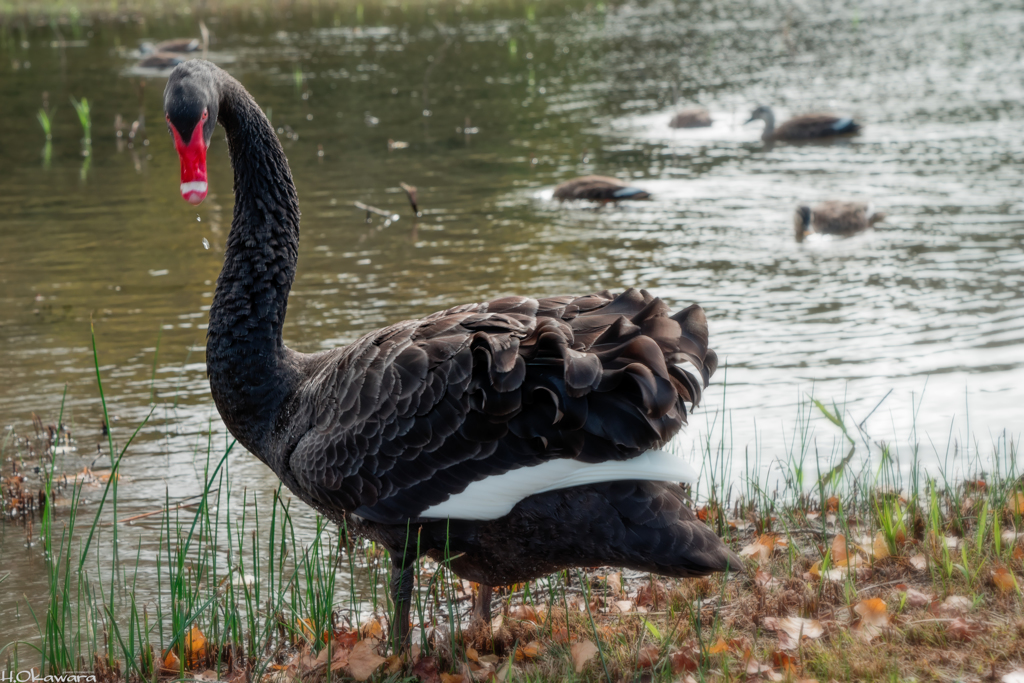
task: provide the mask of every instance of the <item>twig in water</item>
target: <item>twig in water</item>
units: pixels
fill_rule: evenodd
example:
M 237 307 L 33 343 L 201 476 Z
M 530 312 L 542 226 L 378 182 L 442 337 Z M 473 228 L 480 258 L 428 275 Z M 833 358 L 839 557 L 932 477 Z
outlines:
M 183 499 L 176 505 L 148 512 L 117 520 L 117 523 L 122 524 L 162 513 L 177 510 L 197 503 L 186 502 L 196 498 L 200 498 L 205 494 L 196 494 Z M 112 526 L 114 522 L 107 522 L 100 525 L 103 526 Z M 218 492 L 219 488 L 210 491 L 211 494 Z
M 422 215 L 418 208 L 417 199 L 417 187 L 403 182 L 398 183 L 403 191 L 404 191 L 416 218 Z
M 393 218 L 391 213 L 379 208 L 356 200 L 353 204 L 358 208 L 367 212 L 367 223 L 370 219 L 370 214 L 375 214 L 388 219 Z

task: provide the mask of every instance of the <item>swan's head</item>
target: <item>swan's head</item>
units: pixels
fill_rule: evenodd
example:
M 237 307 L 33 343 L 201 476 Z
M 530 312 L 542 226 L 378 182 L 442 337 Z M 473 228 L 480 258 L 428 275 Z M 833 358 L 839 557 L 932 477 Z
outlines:
M 797 208 L 794 217 L 794 224 L 795 238 L 797 242 L 802 242 L 807 235 L 811 232 L 811 211 L 810 207 L 804 205 Z
M 760 105 L 751 114 L 749 119 L 743 123 L 745 125 L 757 120 L 761 120 L 766 121 L 774 119 L 773 113 L 770 107 L 766 105 Z
M 198 205 L 204 200 L 208 192 L 206 154 L 216 125 L 220 98 L 217 75 L 220 69 L 207 62 L 196 59 L 179 64 L 170 74 L 164 95 L 165 116 L 180 159 L 182 197 L 191 204 Z

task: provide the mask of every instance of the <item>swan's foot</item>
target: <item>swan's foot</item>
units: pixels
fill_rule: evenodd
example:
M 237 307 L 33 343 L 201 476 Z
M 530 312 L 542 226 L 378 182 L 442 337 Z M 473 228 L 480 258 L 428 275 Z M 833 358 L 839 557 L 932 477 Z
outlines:
M 392 559 L 391 584 L 391 591 L 393 603 L 395 607 L 390 629 L 389 637 L 392 653 L 398 653 L 407 647 L 411 630 L 410 616 L 411 606 L 411 596 L 415 564 L 411 562 L 408 567 L 400 568 L 397 562 Z
M 480 584 L 472 614 L 472 620 L 475 622 L 479 621 L 488 624 L 490 623 L 491 607 L 491 602 L 493 590 L 490 585 Z

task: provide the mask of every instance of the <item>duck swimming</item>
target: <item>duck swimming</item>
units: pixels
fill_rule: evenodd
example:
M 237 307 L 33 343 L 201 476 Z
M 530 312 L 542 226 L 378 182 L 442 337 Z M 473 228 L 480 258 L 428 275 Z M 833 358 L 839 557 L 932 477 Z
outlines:
M 797 242 L 801 242 L 811 233 L 848 237 L 866 231 L 887 217 L 883 212 L 872 212 L 869 204 L 862 202 L 838 201 L 825 201 L 811 208 L 805 205 L 797 207 L 794 217 L 795 238 Z
M 707 109 L 697 107 L 683 110 L 679 112 L 673 117 L 669 123 L 669 127 L 674 129 L 687 128 L 708 127 L 712 125 L 712 120 Z
M 764 142 L 781 141 L 796 141 L 826 138 L 834 136 L 855 134 L 861 130 L 861 126 L 850 117 L 841 117 L 825 113 L 803 115 L 789 119 L 776 128 L 774 113 L 769 106 L 763 105 L 756 108 L 744 125 L 760 119 L 765 123 L 761 138 Z
M 641 200 L 650 198 L 650 194 L 642 189 L 628 186 L 616 178 L 606 176 L 590 175 L 591 176 L 578 177 L 564 182 L 555 187 L 552 197 L 563 201 L 570 200 L 587 200 L 605 203 L 626 200 Z

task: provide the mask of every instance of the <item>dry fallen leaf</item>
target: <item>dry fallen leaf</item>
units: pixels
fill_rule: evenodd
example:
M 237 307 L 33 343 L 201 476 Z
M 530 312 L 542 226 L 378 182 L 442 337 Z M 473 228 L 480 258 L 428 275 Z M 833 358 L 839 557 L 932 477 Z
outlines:
M 776 547 L 784 547 L 787 545 L 785 540 L 779 538 L 773 534 L 762 534 L 756 540 L 739 551 L 740 557 L 750 557 L 759 562 L 763 562 L 768 560 Z
M 947 634 L 952 638 L 965 641 L 968 641 L 985 630 L 981 624 L 961 617 L 957 617 L 947 624 Z
M 607 574 L 606 581 L 610 592 L 613 597 L 617 597 L 622 594 L 622 576 L 621 572 L 616 572 L 608 575 Z
M 696 671 L 698 667 L 697 654 L 680 650 L 668 656 L 670 661 L 673 673 L 677 675 L 685 671 Z
M 872 555 L 876 560 L 891 556 L 890 555 L 889 547 L 882 532 L 878 532 L 875 536 L 872 543 Z
M 1004 567 L 996 567 L 992 573 L 992 578 L 993 582 L 1000 591 L 1005 593 L 1014 591 L 1018 589 L 1016 578 L 1011 572 Z
M 890 620 L 885 602 L 879 598 L 869 598 L 861 601 L 854 606 L 854 611 L 861 617 L 850 627 L 853 634 L 865 642 L 869 642 L 883 632 L 890 624 Z
M 545 648 L 540 642 L 535 640 L 517 649 L 515 655 L 516 662 L 525 659 L 533 659 L 538 657 L 543 653 Z
M 757 585 L 767 590 L 771 590 L 781 586 L 782 582 L 774 577 L 768 572 L 759 569 L 755 573 L 754 580 Z
M 926 570 L 928 565 L 927 557 L 922 554 L 918 554 L 911 557 L 909 561 L 911 565 L 915 570 L 922 571 Z
M 906 604 L 914 608 L 930 605 L 935 599 L 935 594 L 923 592 L 913 588 L 906 588 Z
M 660 651 L 658 647 L 652 646 L 646 646 L 638 653 L 637 662 L 638 668 L 647 669 L 652 668 L 658 664 L 660 660 Z
M 467 683 L 467 678 L 462 674 L 452 674 L 441 672 L 440 677 L 441 683 Z
M 373 638 L 380 639 L 383 635 L 383 628 L 379 620 L 375 617 L 368 620 L 361 625 L 359 630 L 363 638 Z
M 885 602 L 879 598 L 871 598 L 860 601 L 854 608 L 854 611 L 865 621 L 878 626 L 887 626 L 889 623 L 889 616 L 887 613 L 887 606 Z
M 358 681 L 363 681 L 370 677 L 379 666 L 387 660 L 376 653 L 376 639 L 366 638 L 357 643 L 352 649 L 348 656 L 348 671 Z
M 1011 514 L 1024 515 L 1024 492 L 1018 491 L 1007 499 L 1006 510 Z
M 570 649 L 576 673 L 581 673 L 586 663 L 598 653 L 598 648 L 591 640 L 586 640 L 581 642 L 573 643 Z
M 634 606 L 632 601 L 628 600 L 620 600 L 613 603 L 613 610 L 617 612 L 623 613 L 627 613 L 633 611 Z
M 420 683 L 442 683 L 441 674 L 440 676 L 438 663 L 436 657 L 421 657 L 416 660 L 412 668 L 412 673 L 417 676 Z
M 794 649 L 798 647 L 802 637 L 811 639 L 815 639 L 823 635 L 824 630 L 819 621 L 800 617 L 786 617 L 782 618 L 768 617 L 762 620 L 766 628 L 776 631 L 781 649 Z
M 536 609 L 529 605 L 519 605 L 511 611 L 511 616 L 516 619 L 523 621 L 529 621 L 535 623 L 539 623 L 540 620 Z
M 972 605 L 971 600 L 966 596 L 948 596 L 942 603 L 936 603 L 932 605 L 929 611 L 941 615 L 954 615 L 963 613 L 969 611 Z

